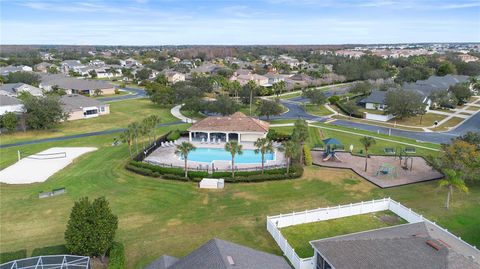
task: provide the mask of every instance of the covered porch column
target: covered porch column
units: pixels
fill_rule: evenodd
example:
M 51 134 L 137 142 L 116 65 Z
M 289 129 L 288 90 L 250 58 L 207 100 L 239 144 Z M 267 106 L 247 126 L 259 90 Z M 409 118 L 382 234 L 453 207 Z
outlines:
M 226 142 L 229 142 L 229 134 L 231 134 L 227 132 L 226 135 Z
M 189 141 L 192 142 L 192 132 L 189 132 Z
M 210 132 L 207 132 L 207 142 L 211 143 L 210 142 Z

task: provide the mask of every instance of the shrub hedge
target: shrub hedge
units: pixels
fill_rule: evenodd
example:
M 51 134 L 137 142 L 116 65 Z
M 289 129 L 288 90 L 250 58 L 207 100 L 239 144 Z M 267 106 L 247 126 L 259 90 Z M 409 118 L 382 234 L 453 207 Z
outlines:
M 6 252 L 0 253 L 0 264 L 15 260 L 22 259 L 27 257 L 27 253 L 26 249 L 24 249 L 20 250 L 11 252 Z
M 179 130 L 174 130 L 176 131 L 171 131 L 167 136 L 167 138 L 166 136 L 167 141 L 174 141 L 180 138 L 181 135 Z
M 356 118 L 363 118 L 363 113 L 361 113 L 358 111 L 354 111 L 350 109 L 346 106 L 344 105 L 342 101 L 337 101 L 339 102 L 336 102 L 337 107 L 341 110 L 348 115 L 349 115 Z
M 285 141 L 290 139 L 291 135 L 287 134 L 279 133 L 273 129 L 270 129 L 267 134 L 267 138 L 272 141 Z
M 306 144 L 303 145 L 304 159 L 305 165 L 310 166 L 312 165 L 313 161 L 310 149 Z
M 68 254 L 69 252 L 66 247 L 65 245 L 56 245 L 54 246 L 50 246 L 39 248 L 35 248 L 32 252 L 32 257 L 38 256 L 49 255 L 55 255 Z
M 123 244 L 115 241 L 109 251 L 109 256 L 108 269 L 124 269 L 125 267 L 125 252 Z
M 293 165 L 290 169 L 290 173 L 286 176 L 286 168 L 270 169 L 264 171 L 264 174 L 261 174 L 261 170 L 255 171 L 239 171 L 235 173 L 236 178 L 231 178 L 231 172 L 226 171 L 224 172 L 214 172 L 211 176 L 205 171 L 188 171 L 188 179 L 185 178 L 183 169 L 179 168 L 160 167 L 156 165 L 135 161 L 131 161 L 126 165 L 126 169 L 142 175 L 154 177 L 160 177 L 167 179 L 185 181 L 191 180 L 192 181 L 199 181 L 203 178 L 223 178 L 227 182 L 258 182 L 270 180 L 277 180 L 297 178 L 303 174 L 303 167 L 299 165 Z

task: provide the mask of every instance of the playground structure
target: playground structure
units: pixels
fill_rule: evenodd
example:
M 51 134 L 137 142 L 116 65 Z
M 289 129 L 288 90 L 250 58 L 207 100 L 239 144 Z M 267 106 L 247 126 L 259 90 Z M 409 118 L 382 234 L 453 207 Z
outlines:
M 400 156 L 371 155 L 368 159 L 368 164 L 367 171 L 365 171 L 365 156 L 354 155 L 349 152 L 335 151 L 335 155 L 342 161 L 324 161 L 325 155 L 325 151 L 312 151 L 313 163 L 317 165 L 326 167 L 350 169 L 358 175 L 381 188 L 386 188 L 408 184 L 438 179 L 444 177 L 439 171 L 432 169 L 422 157 L 402 153 L 402 158 L 399 162 Z M 408 169 L 405 169 L 405 162 L 407 159 Z M 415 168 L 411 165 L 415 161 Z
M 336 153 L 336 149 L 338 148 L 342 148 L 343 150 L 343 144 L 342 146 L 341 142 L 334 138 L 329 138 L 322 140 L 325 146 L 325 152 L 322 159 L 324 162 L 328 161 L 332 161 L 341 162 L 341 160 Z
M 380 166 L 375 175 L 378 177 L 383 176 L 387 176 L 390 178 L 394 178 L 398 177 L 398 174 L 395 167 L 392 165 L 388 163 L 385 163 Z
M 398 158 L 400 164 L 402 168 L 403 169 L 407 171 L 412 171 L 413 169 L 413 164 L 414 156 L 408 154 L 412 154 L 416 153 L 416 149 L 412 147 L 408 147 L 402 148 L 399 147 L 395 152 L 395 160 Z M 403 165 L 402 163 L 403 160 Z

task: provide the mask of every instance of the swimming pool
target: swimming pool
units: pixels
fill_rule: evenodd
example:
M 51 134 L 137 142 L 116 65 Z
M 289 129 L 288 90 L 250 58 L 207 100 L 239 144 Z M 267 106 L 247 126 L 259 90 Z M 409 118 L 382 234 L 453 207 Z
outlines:
M 190 152 L 188 156 L 188 160 L 191 161 L 211 163 L 213 161 L 231 161 L 231 154 L 223 149 L 219 148 L 196 148 L 196 150 Z M 255 154 L 254 150 L 244 149 L 242 155 L 235 154 L 235 163 L 257 163 L 261 164 L 261 153 Z M 266 153 L 264 157 L 265 162 L 275 159 L 274 153 Z

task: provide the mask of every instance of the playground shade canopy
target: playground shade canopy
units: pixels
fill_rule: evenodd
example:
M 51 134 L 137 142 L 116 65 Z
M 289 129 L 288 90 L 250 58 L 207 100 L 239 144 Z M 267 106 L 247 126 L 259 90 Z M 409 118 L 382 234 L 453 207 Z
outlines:
M 342 145 L 342 143 L 340 141 L 335 138 L 328 138 L 321 141 L 327 146 L 332 145 Z
M 14 164 L 0 171 L 0 182 L 11 184 L 28 184 L 38 182 L 44 182 L 51 176 L 73 162 L 74 159 L 86 153 L 96 150 L 98 148 L 90 147 L 55 147 L 27 156 L 21 156 L 20 160 Z

